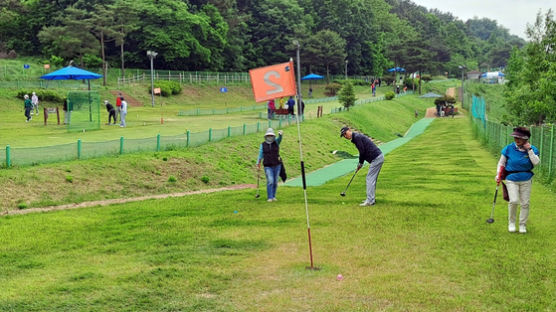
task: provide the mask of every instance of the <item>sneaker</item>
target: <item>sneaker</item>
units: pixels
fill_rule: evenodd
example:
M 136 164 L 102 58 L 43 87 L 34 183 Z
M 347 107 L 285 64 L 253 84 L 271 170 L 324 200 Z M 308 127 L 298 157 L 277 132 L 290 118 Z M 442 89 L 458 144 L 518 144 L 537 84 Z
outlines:
M 277 201 L 277 199 L 275 198 L 273 198 L 272 201 Z
M 527 233 L 526 226 L 524 225 L 520 225 L 519 228 L 519 233 L 523 234 Z
M 508 227 L 508 231 L 512 233 L 516 232 L 516 228 L 515 224 L 511 223 L 510 223 Z
M 273 199 L 268 199 L 267 202 L 273 202 Z
M 371 206 L 375 205 L 375 203 L 367 202 L 369 201 L 365 201 L 358 206 Z

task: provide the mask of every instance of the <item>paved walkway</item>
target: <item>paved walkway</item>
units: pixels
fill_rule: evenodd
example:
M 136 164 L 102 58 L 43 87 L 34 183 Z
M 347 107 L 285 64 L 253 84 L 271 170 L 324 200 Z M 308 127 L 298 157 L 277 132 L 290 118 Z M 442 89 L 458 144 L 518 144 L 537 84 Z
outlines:
M 358 163 L 358 158 L 354 159 L 345 159 L 328 166 L 312 172 L 306 175 L 306 180 L 307 186 L 319 186 L 331 180 L 345 175 L 354 171 Z M 383 144 L 379 146 L 384 155 L 385 155 L 408 142 L 415 137 L 423 133 L 434 119 L 435 118 L 423 118 L 412 125 L 405 136 Z M 287 186 L 302 187 L 302 180 L 300 176 L 296 178 L 288 181 L 283 185 Z

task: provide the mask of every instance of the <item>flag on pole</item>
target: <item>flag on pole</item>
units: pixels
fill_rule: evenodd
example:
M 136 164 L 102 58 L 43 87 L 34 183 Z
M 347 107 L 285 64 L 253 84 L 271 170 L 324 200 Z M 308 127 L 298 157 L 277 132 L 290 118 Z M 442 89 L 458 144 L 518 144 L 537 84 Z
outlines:
M 293 61 L 254 69 L 249 70 L 254 97 L 256 102 L 263 102 L 272 99 L 283 97 L 296 95 L 297 94 Z

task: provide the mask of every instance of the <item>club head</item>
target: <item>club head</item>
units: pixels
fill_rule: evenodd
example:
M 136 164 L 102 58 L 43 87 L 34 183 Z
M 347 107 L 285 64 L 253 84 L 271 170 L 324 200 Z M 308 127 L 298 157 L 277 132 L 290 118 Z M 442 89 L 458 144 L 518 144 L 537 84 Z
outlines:
M 494 219 L 492 218 L 490 218 L 485 221 L 490 224 L 494 223 Z
M 345 197 L 345 192 L 342 192 L 340 195 L 343 197 Z

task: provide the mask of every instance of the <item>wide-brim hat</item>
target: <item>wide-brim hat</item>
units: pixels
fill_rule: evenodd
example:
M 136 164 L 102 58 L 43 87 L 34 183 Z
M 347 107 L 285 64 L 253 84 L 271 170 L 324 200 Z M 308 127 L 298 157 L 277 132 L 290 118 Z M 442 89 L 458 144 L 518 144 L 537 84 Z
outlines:
M 512 133 L 511 136 L 518 138 L 525 139 L 529 139 L 531 134 L 530 135 L 530 131 L 527 128 L 523 127 L 516 127 L 518 128 L 514 128 Z
M 268 128 L 265 134 L 265 136 L 276 136 L 273 129 L 272 128 Z

